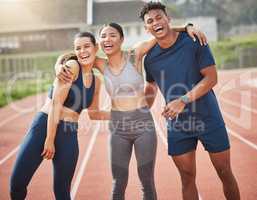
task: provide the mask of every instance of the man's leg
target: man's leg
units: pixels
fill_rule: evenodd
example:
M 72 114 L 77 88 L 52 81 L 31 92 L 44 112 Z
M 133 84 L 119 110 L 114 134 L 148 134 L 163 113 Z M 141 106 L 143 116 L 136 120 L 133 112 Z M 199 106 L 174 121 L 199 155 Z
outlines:
M 215 168 L 217 173 L 223 184 L 223 189 L 227 200 L 236 200 L 240 199 L 240 195 L 237 183 L 231 169 L 230 158 L 230 147 L 228 135 L 225 126 L 222 126 L 213 131 L 206 134 L 200 135 L 200 139 L 206 150 L 209 152 L 210 158 Z
M 173 160 L 174 160 L 175 164 L 179 171 L 182 183 L 182 188 L 183 200 L 198 200 L 198 193 L 195 181 L 196 175 L 196 167 L 195 150 L 192 151 L 181 155 L 176 156 L 172 156 Z
M 238 186 L 235 178 L 233 174 L 231 169 L 230 158 L 230 151 L 229 149 L 227 150 L 222 152 L 216 153 L 209 153 L 210 157 L 211 160 L 221 181 L 222 181 L 224 194 L 227 200 L 238 200 L 240 199 L 240 195 Z

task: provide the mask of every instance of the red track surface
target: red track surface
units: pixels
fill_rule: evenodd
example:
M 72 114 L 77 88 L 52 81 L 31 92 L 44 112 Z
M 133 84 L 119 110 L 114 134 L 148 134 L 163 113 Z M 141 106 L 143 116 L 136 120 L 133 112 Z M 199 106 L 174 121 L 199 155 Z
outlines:
M 257 194 L 257 100 L 257 70 L 247 70 L 223 71 L 219 73 L 219 83 L 216 88 L 216 93 L 230 134 L 232 167 L 239 184 L 241 195 L 243 200 L 257 200 Z M 91 122 L 87 117 L 87 113 L 83 113 L 80 123 L 79 137 L 80 155 L 75 175 L 73 180 L 72 195 L 79 200 L 104 200 L 109 198 L 111 187 L 111 176 L 108 161 L 108 127 L 106 123 Z M 15 159 L 17 147 L 21 141 L 36 111 L 42 103 L 45 95 L 40 95 L 36 97 L 30 97 L 1 109 L 0 112 L 0 200 L 5 200 L 9 199 L 8 192 L 9 179 L 12 167 Z M 181 188 L 179 175 L 172 160 L 167 154 L 165 126 L 164 122 L 160 114 L 160 109 L 163 102 L 159 94 L 152 110 L 155 119 L 158 132 L 158 149 L 155 176 L 158 195 L 160 200 L 181 199 Z M 224 199 L 220 182 L 212 166 L 207 154 L 199 143 L 197 151 L 197 184 L 199 189 L 200 195 L 203 200 L 217 200 Z M 50 161 L 45 161 L 40 167 L 33 178 L 28 190 L 28 199 L 48 200 L 54 198 L 52 190 L 52 167 Z M 128 200 L 133 200 L 140 199 L 140 184 L 137 176 L 136 163 L 133 155 L 131 162 L 129 182 L 126 192 L 126 196 Z M 34 102 L 39 102 L 37 107 Z

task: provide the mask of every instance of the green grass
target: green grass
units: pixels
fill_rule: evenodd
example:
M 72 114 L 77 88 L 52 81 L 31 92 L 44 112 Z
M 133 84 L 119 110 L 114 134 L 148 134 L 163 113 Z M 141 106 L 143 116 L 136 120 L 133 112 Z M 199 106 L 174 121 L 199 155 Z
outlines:
M 226 39 L 213 43 L 210 44 L 211 47 L 215 57 L 217 66 L 219 67 L 226 66 L 226 64 L 232 63 L 236 67 L 239 61 L 239 50 L 242 51 L 246 49 L 252 48 L 257 49 L 257 33 L 253 34 L 252 34 L 244 36 L 239 36 L 233 37 Z
M 16 100 L 18 100 L 28 96 L 35 95 L 35 94 L 47 91 L 49 87 L 52 83 L 52 80 L 46 79 L 42 79 L 40 80 L 18 80 L 14 82 L 11 81 L 7 83 L 1 83 L 0 86 L 0 107 L 2 107 Z

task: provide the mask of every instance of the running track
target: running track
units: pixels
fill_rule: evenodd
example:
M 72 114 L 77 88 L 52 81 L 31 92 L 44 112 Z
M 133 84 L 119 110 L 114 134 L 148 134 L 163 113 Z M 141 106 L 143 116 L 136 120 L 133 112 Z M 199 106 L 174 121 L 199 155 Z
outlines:
M 232 165 L 234 173 L 239 183 L 241 194 L 243 200 L 257 200 L 257 69 L 248 69 L 246 70 L 219 71 L 219 83 L 215 88 L 218 99 L 230 134 Z M 73 182 L 72 189 L 72 195 L 74 199 L 83 200 L 104 200 L 109 198 L 111 187 L 111 178 L 110 169 L 108 163 L 108 154 L 107 143 L 108 133 L 107 124 L 102 122 L 90 122 L 86 113 L 83 113 L 80 122 L 79 134 L 80 156 Z M 0 109 L 0 200 L 5 200 L 9 199 L 8 192 L 9 177 L 18 147 L 36 111 L 40 106 L 45 98 L 45 94 L 34 97 L 29 97 L 4 108 Z M 173 162 L 167 155 L 167 147 L 164 121 L 160 114 L 160 106 L 164 105 L 162 99 L 159 94 L 152 110 L 155 119 L 158 132 L 158 147 L 155 177 L 156 181 L 158 196 L 160 200 L 177 200 L 181 199 L 181 193 L 180 178 Z M 201 199 L 206 200 L 219 200 L 224 199 L 221 186 L 209 159 L 207 154 L 199 143 L 197 151 L 197 183 L 199 190 Z M 41 200 L 45 200 L 54 199 L 52 191 L 52 167 L 50 161 L 45 161 L 40 167 L 29 186 L 27 199 L 32 200 L 36 199 Z M 137 177 L 135 157 L 131 157 L 130 176 L 126 194 L 127 200 L 135 200 L 140 199 L 140 184 Z

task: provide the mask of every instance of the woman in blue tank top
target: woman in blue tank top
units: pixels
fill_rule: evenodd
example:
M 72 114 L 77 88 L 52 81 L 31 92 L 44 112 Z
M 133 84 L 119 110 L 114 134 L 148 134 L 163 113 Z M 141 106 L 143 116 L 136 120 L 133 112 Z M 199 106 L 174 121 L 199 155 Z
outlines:
M 82 110 L 87 108 L 90 119 L 109 119 L 109 113 L 98 110 L 98 98 L 100 85 L 100 81 L 93 73 L 92 69 L 94 64 L 96 53 L 98 48 L 96 44 L 95 38 L 90 32 L 85 32 L 76 34 L 74 41 L 74 55 L 67 56 L 61 61 L 73 72 L 72 81 L 64 83 L 56 78 L 54 81 L 53 86 L 49 91 L 49 95 L 44 105 L 34 118 L 32 124 L 29 129 L 21 146 L 12 173 L 10 183 L 10 195 L 12 200 L 21 200 L 26 198 L 27 191 L 27 187 L 33 175 L 43 160 L 43 159 L 52 160 L 54 173 L 54 192 L 56 200 L 71 200 L 70 191 L 71 183 L 74 173 L 79 153 L 77 137 L 78 119 Z
M 111 99 L 111 118 L 109 124 L 110 135 L 109 136 L 109 150 L 112 175 L 113 179 L 113 183 L 111 199 L 116 200 L 124 200 L 126 187 L 128 182 L 128 174 L 129 164 L 133 148 L 134 148 L 137 164 L 139 178 L 142 186 L 142 190 L 143 194 L 142 199 L 149 200 L 156 200 L 157 197 L 154 180 L 154 172 L 156 152 L 157 140 L 154 123 L 144 92 L 144 82 L 142 72 L 141 62 L 142 58 L 152 46 L 156 44 L 155 40 L 148 41 L 141 44 L 133 51 L 129 53 L 121 50 L 121 48 L 124 38 L 122 27 L 115 23 L 111 23 L 100 29 L 100 45 L 107 57 L 107 60 L 98 58 L 96 61 L 96 66 L 104 76 L 106 89 Z M 61 72 L 57 76 L 64 81 L 68 80 L 66 72 Z M 184 28 L 180 28 L 179 31 L 184 31 Z M 62 70 L 69 70 L 63 67 Z

